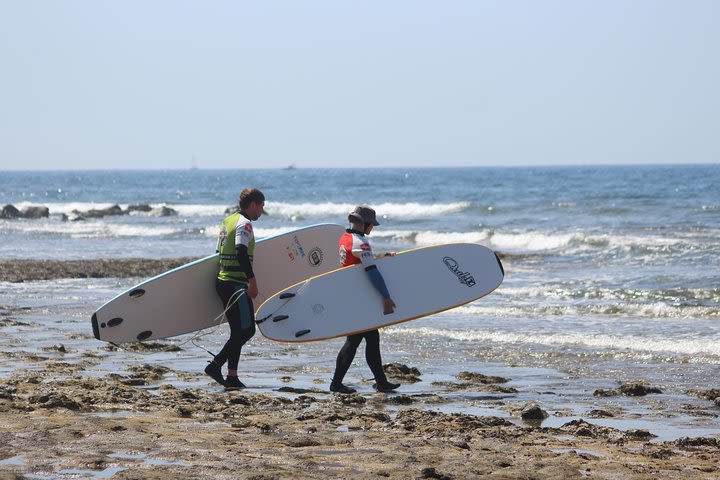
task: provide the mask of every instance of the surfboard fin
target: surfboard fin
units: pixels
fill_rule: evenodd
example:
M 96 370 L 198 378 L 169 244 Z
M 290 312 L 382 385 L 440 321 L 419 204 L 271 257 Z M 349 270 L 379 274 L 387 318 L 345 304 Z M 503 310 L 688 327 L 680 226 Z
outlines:
M 295 333 L 295 337 L 298 338 L 309 333 L 310 333 L 311 330 L 309 329 L 304 329 L 306 330 L 301 330 Z
M 290 317 L 287 315 L 279 315 L 274 317 L 273 318 L 273 322 L 276 322 L 284 320 Z
M 144 340 L 148 338 L 152 335 L 152 331 L 148 330 L 146 331 L 144 331 L 137 335 L 137 339 L 140 341 Z
M 287 299 L 292 298 L 297 295 L 295 293 L 288 292 L 280 294 L 278 298 L 281 299 Z
M 269 315 L 267 316 L 262 318 L 255 321 L 256 324 L 260 324 L 262 323 L 271 317 L 273 315 Z

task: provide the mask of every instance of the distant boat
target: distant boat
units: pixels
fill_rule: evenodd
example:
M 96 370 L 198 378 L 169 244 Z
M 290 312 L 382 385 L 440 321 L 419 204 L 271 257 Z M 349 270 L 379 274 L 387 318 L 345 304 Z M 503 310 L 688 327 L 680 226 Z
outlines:
M 283 170 L 293 170 L 297 168 L 295 164 L 291 164 L 283 168 Z

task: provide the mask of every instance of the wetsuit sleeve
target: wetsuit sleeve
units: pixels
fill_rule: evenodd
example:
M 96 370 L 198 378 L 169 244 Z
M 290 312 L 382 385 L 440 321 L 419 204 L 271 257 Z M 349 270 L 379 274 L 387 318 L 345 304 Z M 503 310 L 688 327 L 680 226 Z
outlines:
M 359 258 L 367 273 L 372 284 L 384 299 L 389 299 L 390 295 L 381 273 L 377 268 L 371 246 L 367 240 L 363 239 L 362 241 L 354 242 L 353 245 L 353 254 Z
M 248 249 L 246 245 L 241 244 L 236 246 L 236 250 L 237 260 L 243 272 L 245 272 L 248 280 L 255 276 L 252 267 L 251 263 L 249 258 Z
M 391 298 L 389 292 L 382 276 L 376 265 L 372 265 L 365 268 L 371 282 L 378 292 L 382 295 L 383 299 L 387 299 Z

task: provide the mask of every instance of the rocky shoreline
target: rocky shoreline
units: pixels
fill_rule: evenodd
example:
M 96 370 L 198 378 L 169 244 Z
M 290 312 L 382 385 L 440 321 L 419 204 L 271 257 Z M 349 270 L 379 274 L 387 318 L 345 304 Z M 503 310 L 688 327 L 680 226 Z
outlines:
M 22 373 L 0 381 L 0 478 L 22 478 L 25 473 L 38 478 L 94 477 L 131 478 L 222 478 L 234 479 L 313 478 L 419 478 L 442 479 L 477 478 L 520 479 L 629 478 L 633 479 L 682 478 L 718 478 L 720 441 L 714 438 L 684 438 L 671 442 L 650 442 L 653 436 L 642 430 L 622 431 L 575 419 L 556 429 L 511 422 L 504 418 L 442 413 L 426 408 L 438 399 L 422 395 L 385 394 L 337 395 L 318 389 L 280 388 L 273 394 L 244 391 L 225 392 L 210 384 L 202 388 L 178 388 L 163 381 L 169 376 L 202 383 L 205 378 L 157 365 L 136 365 L 121 373 L 102 378 L 87 376 L 96 360 L 90 356 L 78 364 L 51 359 L 43 372 Z
M 62 221 L 84 221 L 90 219 L 112 216 L 129 215 L 135 213 L 141 213 L 153 216 L 163 217 L 177 215 L 177 210 L 163 205 L 154 208 L 146 204 L 140 204 L 130 205 L 124 210 L 117 204 L 103 209 L 92 209 L 85 211 L 73 210 L 68 214 L 62 213 Z M 38 219 L 50 217 L 51 213 L 49 207 L 42 205 L 24 207 L 21 211 L 12 204 L 6 204 L 0 211 L 0 219 L 6 219 L 10 220 L 21 219 Z
M 126 259 L 59 260 L 4 259 L 0 259 L 0 282 L 19 282 L 68 278 L 116 278 L 139 277 L 151 277 L 195 260 L 194 258 L 184 257 L 182 258 L 156 259 L 130 258 Z

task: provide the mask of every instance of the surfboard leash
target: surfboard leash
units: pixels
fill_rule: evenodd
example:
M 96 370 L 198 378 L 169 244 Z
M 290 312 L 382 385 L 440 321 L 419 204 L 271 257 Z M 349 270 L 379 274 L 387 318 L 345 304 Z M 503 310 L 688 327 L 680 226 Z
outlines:
M 129 350 L 114 342 L 107 342 L 120 350 L 133 353 L 138 353 L 142 355 L 150 355 L 158 353 L 166 353 L 190 343 L 206 352 L 214 358 L 215 354 L 211 352 L 204 347 L 195 343 L 196 339 L 205 335 L 214 333 L 221 326 L 221 322 L 211 327 L 199 330 L 188 339 L 180 343 L 173 343 L 162 350 L 150 351 L 137 351 Z M 212 323 L 219 322 L 234 305 L 246 292 L 245 290 L 234 292 L 231 296 L 227 307 L 217 316 L 213 319 Z M 205 331 L 212 328 L 214 330 Z M 142 344 L 144 342 L 138 342 Z

